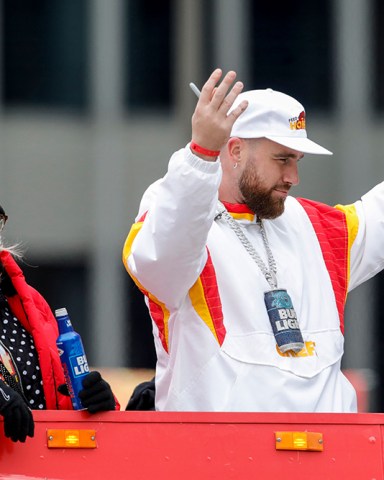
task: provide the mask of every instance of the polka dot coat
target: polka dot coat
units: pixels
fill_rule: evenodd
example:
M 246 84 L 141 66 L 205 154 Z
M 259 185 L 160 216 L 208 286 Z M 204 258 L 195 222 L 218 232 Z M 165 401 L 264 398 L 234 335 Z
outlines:
M 64 375 L 56 345 L 56 340 L 58 336 L 58 329 L 56 320 L 49 306 L 41 294 L 27 283 L 23 274 L 12 255 L 5 251 L 0 251 L 0 264 L 5 275 L 9 277 L 12 285 L 12 291 L 3 291 L 9 316 L 4 315 L 8 323 L 0 322 L 0 334 L 5 327 L 7 340 L 0 338 L 5 348 L 9 350 L 18 371 L 23 386 L 23 390 L 30 403 L 33 399 L 33 408 L 39 409 L 42 404 L 45 409 L 72 409 L 70 398 L 61 394 L 57 390 L 58 386 L 65 383 Z M 17 352 L 20 348 L 24 352 Z

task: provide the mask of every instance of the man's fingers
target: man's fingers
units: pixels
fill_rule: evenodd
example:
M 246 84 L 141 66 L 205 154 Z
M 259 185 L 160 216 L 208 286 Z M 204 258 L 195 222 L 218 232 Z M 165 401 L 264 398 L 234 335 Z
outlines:
M 215 109 L 219 109 L 223 104 L 223 103 L 227 97 L 228 92 L 236 77 L 236 73 L 233 71 L 229 71 L 225 76 L 220 84 L 216 89 L 212 97 L 211 104 Z
M 231 89 L 231 86 L 236 78 L 236 72 L 230 71 L 226 74 L 219 85 L 217 85 L 222 75 L 222 69 L 216 69 L 209 78 L 202 88 L 198 103 L 201 105 L 209 105 L 217 110 L 224 108 L 228 111 L 237 96 L 241 91 L 243 87 L 242 82 L 236 82 Z
M 217 89 L 217 87 L 215 87 L 212 92 L 211 97 L 211 101 L 213 97 L 213 96 L 215 93 Z
M 230 119 L 232 125 L 236 120 L 244 111 L 247 107 L 248 106 L 248 102 L 247 100 L 243 100 L 236 108 L 234 108 L 228 116 L 229 120 Z
M 199 98 L 199 102 L 204 104 L 210 102 L 212 97 L 212 93 L 214 90 L 218 82 L 222 75 L 222 70 L 220 69 L 215 69 L 212 73 L 209 78 L 204 85 L 201 90 L 201 93 Z
M 219 105 L 219 110 L 225 115 L 226 115 L 232 106 L 237 97 L 241 92 L 244 86 L 242 82 L 238 81 L 234 85 L 227 95 L 223 100 L 220 106 Z

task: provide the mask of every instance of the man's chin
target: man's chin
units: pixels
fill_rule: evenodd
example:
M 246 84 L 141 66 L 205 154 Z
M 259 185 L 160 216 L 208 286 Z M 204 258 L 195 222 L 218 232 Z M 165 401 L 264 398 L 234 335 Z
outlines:
M 256 212 L 257 218 L 272 220 L 277 218 L 283 214 L 285 209 L 284 200 L 278 200 L 280 201 L 273 203 L 275 204 L 268 207 L 270 208 L 261 209 L 258 214 L 258 212 Z

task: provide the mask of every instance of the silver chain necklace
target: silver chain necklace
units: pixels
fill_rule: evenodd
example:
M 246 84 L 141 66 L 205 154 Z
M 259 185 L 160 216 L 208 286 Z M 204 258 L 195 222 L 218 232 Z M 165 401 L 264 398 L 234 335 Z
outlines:
M 234 232 L 241 242 L 246 250 L 257 264 L 271 288 L 276 290 L 277 286 L 277 276 L 276 278 L 277 268 L 276 263 L 269 245 L 264 227 L 261 219 L 257 222 L 260 227 L 261 235 L 266 250 L 268 262 L 268 269 L 267 267 L 253 246 L 243 232 L 238 224 L 228 212 L 222 203 L 218 201 L 219 205 L 219 212 L 215 219 L 218 219 L 222 217 Z

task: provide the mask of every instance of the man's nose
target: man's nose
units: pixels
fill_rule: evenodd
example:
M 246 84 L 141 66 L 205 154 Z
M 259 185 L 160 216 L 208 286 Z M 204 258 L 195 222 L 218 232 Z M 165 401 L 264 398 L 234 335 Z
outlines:
M 298 170 L 298 166 L 296 162 L 294 163 L 289 165 L 286 170 L 285 170 L 283 179 L 285 183 L 288 183 L 294 186 L 298 185 L 300 181 Z

